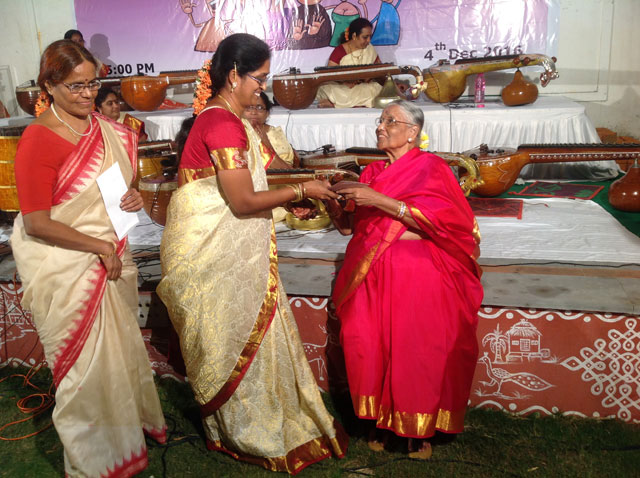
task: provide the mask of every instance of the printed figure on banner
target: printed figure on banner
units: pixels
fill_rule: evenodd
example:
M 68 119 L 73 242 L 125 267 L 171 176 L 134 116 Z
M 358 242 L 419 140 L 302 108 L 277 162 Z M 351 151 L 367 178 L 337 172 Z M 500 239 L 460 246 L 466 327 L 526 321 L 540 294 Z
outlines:
M 331 31 L 331 20 L 325 8 L 321 4 L 322 0 L 298 0 L 299 5 L 291 17 L 290 34 L 288 48 L 293 50 L 314 49 L 329 46 L 332 34 Z
M 334 24 L 334 28 L 330 43 L 330 46 L 335 47 L 339 46 L 343 41 L 344 32 L 352 21 L 361 17 L 360 11 L 357 6 L 347 1 L 343 1 L 334 7 L 327 5 L 326 10 L 332 10 L 331 17 Z M 368 16 L 366 0 L 362 0 L 358 3 L 361 3 L 363 8 L 363 18 L 367 18 Z
M 385 45 L 397 45 L 399 42 L 401 28 L 400 25 L 400 16 L 398 12 L 398 8 L 403 0 L 398 0 L 394 6 L 392 0 L 382 0 L 379 13 L 370 21 L 374 25 L 374 29 L 371 41 L 372 45 L 380 46 Z

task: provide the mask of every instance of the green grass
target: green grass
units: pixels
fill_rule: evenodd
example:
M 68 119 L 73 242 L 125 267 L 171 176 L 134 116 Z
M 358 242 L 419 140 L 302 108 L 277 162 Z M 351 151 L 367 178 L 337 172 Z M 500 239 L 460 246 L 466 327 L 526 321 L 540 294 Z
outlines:
M 408 459 L 398 443 L 395 450 L 380 453 L 370 452 L 362 435 L 361 424 L 353 417 L 348 399 L 326 395 L 325 400 L 329 409 L 345 426 L 351 438 L 347 455 L 343 460 L 329 459 L 309 467 L 298 475 L 302 477 L 487 477 L 640 477 L 640 427 L 613 420 L 596 420 L 556 416 L 523 418 L 496 411 L 472 409 L 467 416 L 465 433 L 452 440 L 436 437 L 433 458 L 427 462 Z M 188 386 L 169 379 L 157 380 L 158 388 L 169 429 L 169 444 L 161 447 L 149 442 L 149 467 L 139 476 L 159 478 L 188 477 L 270 477 L 279 476 L 255 466 L 238 462 L 223 454 L 206 450 L 200 425 L 198 409 Z M 18 441 L 0 441 L 0 477 L 46 478 L 63 476 L 62 447 L 52 426 L 34 437 Z M 23 387 L 21 379 L 12 377 L 0 383 L 0 426 L 23 417 L 15 404 L 18 399 L 33 392 Z M 50 410 L 33 420 L 1 431 L 3 437 L 28 434 L 41 428 L 50 422 Z M 46 390 L 51 378 L 48 370 L 42 370 L 31 381 Z M 0 379 L 27 370 L 4 367 L 0 372 Z

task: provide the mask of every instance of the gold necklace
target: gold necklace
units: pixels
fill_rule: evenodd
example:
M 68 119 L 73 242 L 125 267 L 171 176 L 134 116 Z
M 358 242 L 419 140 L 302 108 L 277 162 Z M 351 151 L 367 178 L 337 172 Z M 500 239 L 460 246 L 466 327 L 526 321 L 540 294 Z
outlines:
M 348 54 L 352 55 L 353 58 L 357 60 L 361 59 L 364 53 L 364 49 L 358 49 L 350 44 L 349 45 L 349 50 Z M 360 55 L 357 55 L 354 53 L 358 51 L 360 51 Z
M 230 112 L 232 112 L 238 119 L 239 117 L 239 116 L 235 111 L 228 101 L 220 94 L 218 95 L 221 99 L 227 106 Z
M 53 103 L 51 105 L 51 109 L 54 114 L 55 117 L 63 124 L 73 133 L 78 136 L 79 136 L 83 137 L 88 136 L 92 133 L 93 127 L 93 122 L 89 116 L 90 126 L 89 132 L 85 133 L 79 133 L 65 121 L 61 118 L 57 112 Z

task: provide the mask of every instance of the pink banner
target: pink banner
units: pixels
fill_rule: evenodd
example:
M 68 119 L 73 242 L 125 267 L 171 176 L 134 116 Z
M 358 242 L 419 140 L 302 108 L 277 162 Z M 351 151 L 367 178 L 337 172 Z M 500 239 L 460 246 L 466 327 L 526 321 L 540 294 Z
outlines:
M 345 28 L 354 18 L 365 17 L 374 24 L 372 41 L 382 61 L 403 65 L 414 65 L 424 68 L 442 59 L 453 61 L 457 59 L 527 53 L 555 54 L 557 36 L 558 0 L 290 0 L 215 0 L 207 2 L 188 0 L 112 0 L 105 2 L 74 0 L 78 28 L 84 35 L 87 47 L 101 60 L 112 68 L 108 76 L 153 75 L 166 71 L 198 69 L 213 53 L 222 39 L 232 33 L 247 32 L 264 39 L 273 50 L 271 73 L 283 72 L 294 66 L 305 72 L 326 64 L 332 49 L 338 45 Z

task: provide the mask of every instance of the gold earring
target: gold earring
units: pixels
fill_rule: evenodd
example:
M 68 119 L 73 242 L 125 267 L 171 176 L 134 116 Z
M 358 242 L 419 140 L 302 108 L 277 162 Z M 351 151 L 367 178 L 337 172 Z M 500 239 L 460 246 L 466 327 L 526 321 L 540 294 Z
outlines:
M 231 93 L 233 93 L 233 92 L 237 86 L 237 82 L 232 82 L 231 89 Z

